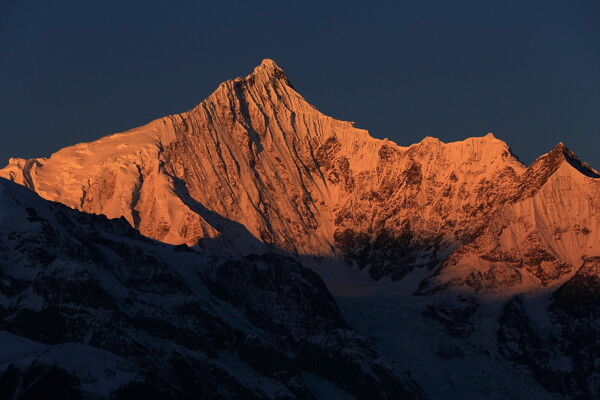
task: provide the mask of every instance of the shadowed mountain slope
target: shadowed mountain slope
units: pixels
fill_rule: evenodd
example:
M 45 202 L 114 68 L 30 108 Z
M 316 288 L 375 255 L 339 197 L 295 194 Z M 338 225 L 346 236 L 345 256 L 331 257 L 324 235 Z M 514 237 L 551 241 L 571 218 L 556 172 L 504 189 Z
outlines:
M 420 398 L 418 389 L 366 339 L 350 329 L 342 318 L 333 299 L 317 275 L 288 257 L 272 254 L 226 257 L 220 241 L 206 244 L 217 257 L 182 246 L 174 247 L 143 237 L 123 220 L 85 214 L 42 199 L 29 190 L 0 178 L 0 303 L 0 397 L 17 399 L 38 398 L 123 398 L 203 399 L 226 398 L 263 399 L 307 399 L 330 398 L 323 393 L 349 398 Z

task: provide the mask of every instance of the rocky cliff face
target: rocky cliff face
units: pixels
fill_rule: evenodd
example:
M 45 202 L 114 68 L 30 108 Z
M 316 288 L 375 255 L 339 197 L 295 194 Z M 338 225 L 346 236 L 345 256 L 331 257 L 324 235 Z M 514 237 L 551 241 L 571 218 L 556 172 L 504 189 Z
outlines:
M 38 198 L 33 192 L 0 178 L 0 255 L 0 398 L 144 398 L 187 399 L 191 398 L 298 399 L 331 398 L 325 395 L 380 399 L 420 398 L 414 385 L 366 339 L 350 329 L 342 318 L 333 299 L 318 276 L 288 257 L 272 254 L 216 258 L 183 246 L 168 246 L 143 237 L 124 221 L 84 214 Z

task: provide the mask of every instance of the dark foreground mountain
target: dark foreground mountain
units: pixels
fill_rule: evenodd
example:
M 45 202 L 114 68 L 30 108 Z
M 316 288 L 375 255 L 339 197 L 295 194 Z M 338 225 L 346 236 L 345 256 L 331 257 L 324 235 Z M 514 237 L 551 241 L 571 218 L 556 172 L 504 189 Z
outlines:
M 8 181 L 0 179 L 0 376 L 0 399 L 150 398 L 165 399 L 239 399 L 419 398 L 418 391 L 368 340 L 352 331 L 343 320 L 333 299 L 318 276 L 289 257 L 273 254 L 229 256 L 218 241 L 207 251 L 200 253 L 185 246 L 172 247 L 143 237 L 124 220 L 85 214 L 39 198 L 31 191 Z

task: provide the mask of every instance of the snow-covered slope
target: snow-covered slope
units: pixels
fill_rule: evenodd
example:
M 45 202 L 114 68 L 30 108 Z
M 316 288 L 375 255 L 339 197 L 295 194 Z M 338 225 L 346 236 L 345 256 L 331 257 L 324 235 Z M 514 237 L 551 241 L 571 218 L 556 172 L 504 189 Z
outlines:
M 339 121 L 320 113 L 296 92 L 281 69 L 272 60 L 265 60 L 249 76 L 224 82 L 210 96 L 189 112 L 162 118 L 140 128 L 63 149 L 47 159 L 12 159 L 0 175 L 31 188 L 43 197 L 86 212 L 103 214 L 112 218 L 123 216 L 144 235 L 168 243 L 193 245 L 205 237 L 228 236 L 226 219 L 241 224 L 257 239 L 293 253 L 344 258 L 368 268 L 375 279 L 388 275 L 397 280 L 416 266 L 435 265 L 450 251 L 479 229 L 484 218 L 502 198 L 504 190 L 526 168 L 511 155 L 507 145 L 492 135 L 445 144 L 431 137 L 405 149 L 387 140 L 375 139 L 349 122 Z M 211 211 L 223 218 L 220 223 L 210 220 Z M 244 241 L 232 240 L 236 246 Z
M 561 143 L 549 153 L 542 156 L 529 167 L 511 193 L 511 199 L 496 211 L 478 236 L 458 249 L 448 257 L 436 274 L 420 291 L 424 292 L 455 286 L 481 291 L 503 292 L 505 295 L 562 284 L 576 272 L 585 258 L 600 256 L 600 175 L 582 162 Z
M 0 398 L 119 398 L 211 399 L 218 398 L 270 399 L 321 399 L 322 386 L 348 398 L 420 398 L 418 391 L 407 377 L 376 350 L 371 342 L 352 331 L 343 320 L 334 301 L 317 275 L 288 257 L 271 254 L 226 257 L 220 241 L 205 245 L 222 256 L 216 258 L 184 246 L 172 247 L 141 236 L 122 219 L 110 220 L 103 216 L 88 215 L 42 199 L 27 189 L 0 178 L 0 349 Z

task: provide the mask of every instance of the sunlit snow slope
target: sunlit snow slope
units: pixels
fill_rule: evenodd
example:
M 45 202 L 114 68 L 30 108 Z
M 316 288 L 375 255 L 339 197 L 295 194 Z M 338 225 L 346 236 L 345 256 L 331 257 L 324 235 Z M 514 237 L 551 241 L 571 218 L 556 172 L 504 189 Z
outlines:
M 158 119 L 142 127 L 62 149 L 47 159 L 11 159 L 0 175 L 31 188 L 46 199 L 57 201 L 82 211 L 117 217 L 123 216 L 144 235 L 171 244 L 202 245 L 202 239 L 222 236 L 243 254 L 258 250 L 260 241 L 293 254 L 336 258 L 367 271 L 372 278 L 399 280 L 418 267 L 426 275 L 445 264 L 424 290 L 459 285 L 479 290 L 508 287 L 545 286 L 573 273 L 584 256 L 596 256 L 600 248 L 596 239 L 600 227 L 596 218 L 597 174 L 561 145 L 527 169 L 512 154 L 508 146 L 492 134 L 447 144 L 430 137 L 407 148 L 369 136 L 368 132 L 320 113 L 295 91 L 284 72 L 271 60 L 264 60 L 249 76 L 223 82 L 214 93 L 190 111 Z

